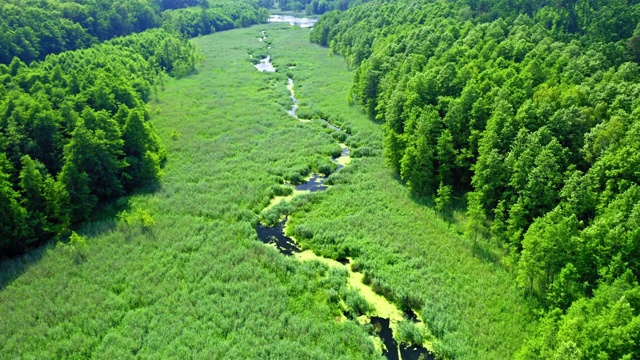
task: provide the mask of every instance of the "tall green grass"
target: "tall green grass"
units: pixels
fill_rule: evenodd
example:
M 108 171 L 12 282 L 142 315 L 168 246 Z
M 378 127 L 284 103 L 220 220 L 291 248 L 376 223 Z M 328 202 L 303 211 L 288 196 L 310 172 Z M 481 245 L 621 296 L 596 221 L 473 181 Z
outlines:
M 259 211 L 267 205 L 274 189 L 291 169 L 303 170 L 313 167 L 314 158 L 328 159 L 336 142 L 317 125 L 304 125 L 286 115 L 287 98 L 286 77 L 278 74 L 260 74 L 248 60 L 248 53 L 264 45 L 256 40 L 256 28 L 225 32 L 196 39 L 207 59 L 198 74 L 179 80 L 168 80 L 157 102 L 151 102 L 152 120 L 166 145 L 169 157 L 162 179 L 162 186 L 151 194 L 140 194 L 114 205 L 105 214 L 126 210 L 128 214 L 145 213 L 153 219 L 145 226 L 135 219 L 128 225 L 110 215 L 87 224 L 77 232 L 86 238 L 87 247 L 80 256 L 71 257 L 65 247 L 52 245 L 1 265 L 0 315 L 0 358 L 88 358 L 120 359 L 129 358 L 256 358 L 306 358 L 325 359 L 379 358 L 366 331 L 352 322 L 338 323 L 339 306 L 328 301 L 336 286 L 346 286 L 346 276 L 329 281 L 332 275 L 321 265 L 295 262 L 257 241 L 255 229 Z
M 295 81 L 295 90 L 303 112 L 305 107 L 311 112 L 336 116 L 355 134 L 346 141 L 351 145 L 352 154 L 364 154 L 333 179 L 334 186 L 302 211 L 293 214 L 288 228 L 304 245 L 325 256 L 333 257 L 352 256 L 376 290 L 402 306 L 416 307 L 438 339 L 435 343 L 439 355 L 461 359 L 510 359 L 534 328 L 535 320 L 530 307 L 516 290 L 513 274 L 502 265 L 500 252 L 490 244 L 462 237 L 463 220 L 454 212 L 447 222 L 423 199 L 413 199 L 404 185 L 400 183 L 381 155 L 381 128 L 364 115 L 359 107 L 348 105 L 347 98 L 352 78 L 342 58 L 329 55 L 327 50 L 306 43 L 308 32 L 299 29 L 294 31 L 270 31 L 270 39 L 274 43 L 271 53 L 275 63 L 295 63 L 295 69 L 289 70 Z

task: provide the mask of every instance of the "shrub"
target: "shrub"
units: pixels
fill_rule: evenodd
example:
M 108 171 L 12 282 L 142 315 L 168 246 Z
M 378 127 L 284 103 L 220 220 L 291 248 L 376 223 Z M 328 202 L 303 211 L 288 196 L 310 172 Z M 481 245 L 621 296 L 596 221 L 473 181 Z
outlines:
M 75 232 L 72 232 L 69 239 L 69 243 L 58 242 L 57 246 L 63 249 L 69 255 L 73 262 L 77 264 L 85 260 L 86 256 L 86 247 L 87 249 L 86 239 Z
M 332 288 L 326 290 L 327 299 L 329 303 L 334 303 L 334 304 L 339 302 L 340 298 L 338 291 Z
M 403 344 L 422 344 L 424 340 L 422 332 L 418 326 L 414 323 L 410 321 L 404 320 L 398 323 L 397 329 L 394 333 L 394 337 L 398 343 Z
M 357 260 L 351 263 L 351 271 L 355 272 L 359 272 L 363 267 L 361 263 Z
M 314 233 L 311 229 L 304 225 L 298 225 L 295 230 L 295 234 L 297 238 L 302 239 L 309 239 L 313 238 Z
M 302 183 L 303 181 L 303 176 L 300 175 L 300 173 L 291 171 L 293 172 L 290 172 L 285 175 L 285 179 L 292 184 L 297 185 Z
M 328 176 L 333 172 L 336 167 L 335 164 L 331 163 L 333 164 L 323 164 L 318 166 L 317 172 L 326 176 Z
M 339 172 L 333 173 L 326 179 L 325 184 L 329 185 L 333 185 L 341 183 L 344 183 L 346 178 L 342 172 L 343 171 Z
M 300 105 L 300 106 L 297 111 L 297 117 L 300 119 L 311 119 L 314 117 L 314 113 L 310 108 L 306 106 Z
M 338 144 L 334 144 L 334 145 L 330 151 L 330 156 L 333 158 L 337 158 L 341 156 L 342 154 L 342 149 Z
M 367 146 L 362 146 L 364 147 L 356 148 L 355 150 L 351 151 L 351 155 L 353 158 L 372 157 L 377 155 L 378 151 L 375 149 L 371 147 Z
M 348 135 L 343 131 L 336 131 L 332 133 L 333 138 L 337 140 L 335 141 L 342 142 L 346 141 Z
M 366 285 L 370 285 L 372 281 L 372 279 L 371 274 L 367 271 L 365 271 L 363 275 L 362 282 L 362 283 Z
M 292 187 L 288 186 L 282 186 L 274 185 L 271 189 L 271 196 L 287 196 L 292 194 L 294 189 Z
M 358 291 L 350 289 L 346 289 L 343 293 L 345 302 L 348 308 L 348 313 L 350 317 L 354 318 L 358 316 L 363 315 L 370 311 L 371 311 L 372 307 L 366 300 L 364 297 L 362 297 Z

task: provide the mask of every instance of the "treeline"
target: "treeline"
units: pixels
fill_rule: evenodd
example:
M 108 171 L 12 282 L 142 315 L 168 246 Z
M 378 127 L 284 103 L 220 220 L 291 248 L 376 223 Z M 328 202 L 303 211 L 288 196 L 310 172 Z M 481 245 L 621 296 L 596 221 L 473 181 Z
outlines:
M 184 35 L 193 36 L 266 21 L 266 10 L 260 7 L 259 2 L 252 0 L 235 1 L 229 0 L 106 0 L 73 1 L 57 0 L 0 0 L 0 63 L 8 64 L 15 56 L 26 63 L 36 60 L 43 60 L 47 55 L 87 47 L 91 45 L 114 37 L 123 36 L 162 26 L 168 22 L 169 27 L 180 30 Z M 192 17 L 194 13 L 198 13 L 198 24 L 194 24 Z M 195 26 L 202 27 L 202 31 L 192 31 Z
M 357 69 L 350 100 L 362 106 L 369 115 L 384 123 L 386 157 L 415 194 L 441 196 L 453 191 L 468 198 L 468 236 L 490 236 L 507 250 L 521 289 L 547 310 L 537 334 L 522 347 L 520 358 L 640 358 L 640 286 L 640 155 L 640 70 L 637 63 L 639 4 L 624 2 L 575 2 L 546 5 L 524 2 L 512 10 L 497 3 L 426 3 L 396 1 L 365 4 L 344 13 L 326 14 L 312 32 L 311 39 L 344 56 Z M 614 24 L 622 18 L 623 26 Z
M 269 17 L 268 10 L 257 3 L 246 1 L 224 0 L 219 0 L 211 3 L 206 7 L 192 7 L 174 10 L 169 10 L 162 13 L 163 26 L 170 29 L 191 37 L 213 33 L 219 31 L 229 30 L 235 28 L 246 27 L 254 24 L 267 22 Z
M 296 12 L 304 11 L 308 14 L 315 14 L 319 15 L 334 10 L 343 11 L 348 9 L 351 7 L 367 2 L 369 0 L 280 0 L 278 3 L 279 8 L 284 11 L 298 11 Z
M 157 182 L 162 164 L 166 158 L 165 150 L 148 119 L 148 109 L 145 105 L 166 68 L 172 75 L 183 75 L 193 71 L 200 57 L 193 44 L 163 30 L 153 30 L 110 41 L 85 49 L 48 56 L 45 61 L 35 62 L 28 66 L 16 58 L 8 65 L 0 64 L 0 254 L 13 254 L 54 235 L 66 232 L 72 224 L 87 219 L 100 201 L 111 199 Z

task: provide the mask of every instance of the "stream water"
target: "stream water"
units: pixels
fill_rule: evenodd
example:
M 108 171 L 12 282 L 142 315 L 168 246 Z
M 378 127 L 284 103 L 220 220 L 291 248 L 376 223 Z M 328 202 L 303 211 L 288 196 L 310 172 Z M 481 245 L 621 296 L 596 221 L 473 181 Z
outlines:
M 276 68 L 272 65 L 270 56 L 265 57 L 267 58 L 261 59 L 259 63 L 254 65 L 260 72 L 275 72 Z
M 302 251 L 295 241 L 292 238 L 285 236 L 284 231 L 288 218 L 285 217 L 280 223 L 273 227 L 269 227 L 259 223 L 256 230 L 259 238 L 263 243 L 275 246 L 279 251 L 282 254 L 286 256 L 291 256 Z
M 289 78 L 288 77 L 288 82 L 287 87 L 289 90 L 291 94 L 290 98 L 292 99 L 293 103 L 292 107 L 289 111 L 288 109 L 288 114 L 295 118 L 297 118 L 296 112 L 298 108 L 298 99 L 295 97 L 293 88 L 294 84 L 293 79 Z
M 404 360 L 435 359 L 433 355 L 423 346 L 399 346 L 393 337 L 393 332 L 397 323 L 404 319 L 415 323 L 424 326 L 413 310 L 402 312 L 395 306 L 383 297 L 377 294 L 368 286 L 363 283 L 363 274 L 352 271 L 350 265 L 350 259 L 343 258 L 335 260 L 321 257 L 310 251 L 303 251 L 294 238 L 285 235 L 285 230 L 288 220 L 287 216 L 274 227 L 269 227 L 259 223 L 256 230 L 259 240 L 264 243 L 276 247 L 280 253 L 286 256 L 293 256 L 302 261 L 316 260 L 333 267 L 341 267 L 346 269 L 349 275 L 349 285 L 359 290 L 363 297 L 374 306 L 376 315 L 368 318 L 369 323 L 374 327 L 377 336 L 382 340 L 383 346 L 382 353 L 388 359 L 393 360 L 400 359 Z M 325 184 L 327 177 L 321 174 L 313 174 L 307 181 L 295 187 L 296 193 L 323 191 L 329 188 Z M 341 156 L 332 160 L 338 165 L 335 171 L 339 171 L 350 163 L 349 148 L 344 144 L 340 144 L 342 151 Z M 297 119 L 298 100 L 295 96 L 293 79 L 289 78 L 287 84 L 293 103 L 292 108 L 287 111 L 289 115 Z M 254 66 L 260 71 L 274 72 L 276 68 L 272 66 L 269 56 Z M 325 120 L 320 120 L 333 130 L 340 131 L 340 127 L 336 126 Z

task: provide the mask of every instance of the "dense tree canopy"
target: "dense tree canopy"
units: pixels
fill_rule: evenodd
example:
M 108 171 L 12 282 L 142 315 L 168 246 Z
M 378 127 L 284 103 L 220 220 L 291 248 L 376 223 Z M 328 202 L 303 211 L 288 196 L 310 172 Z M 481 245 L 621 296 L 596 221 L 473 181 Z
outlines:
M 323 14 L 330 11 L 336 10 L 343 11 L 360 4 L 367 2 L 369 0 L 281 0 L 277 2 L 277 4 L 281 10 L 290 11 L 298 11 L 296 12 L 304 11 L 308 14 Z
M 126 35 L 165 25 L 190 36 L 239 27 L 267 21 L 266 10 L 260 7 L 259 2 L 252 0 L 237 1 L 229 0 L 97 0 L 82 1 L 60 0 L 0 0 L 0 63 L 9 64 L 14 56 L 26 63 L 36 60 L 42 60 L 49 54 L 82 48 L 114 37 Z
M 160 166 L 167 157 L 148 118 L 146 104 L 165 72 L 178 77 L 193 72 L 200 55 L 191 42 L 185 42 L 182 37 L 206 34 L 267 21 L 268 13 L 258 1 L 204 0 L 173 1 L 147 0 L 126 1 L 2 0 L 0 6 L 0 63 L 0 100 L 0 184 L 3 208 L 1 252 L 19 252 L 27 246 L 66 230 L 70 225 L 86 218 L 99 201 L 116 197 L 157 181 Z M 67 51 L 92 46 L 87 50 Z M 100 45 L 95 45 L 110 38 L 114 39 Z M 160 27 L 164 30 L 144 31 Z
M 162 13 L 163 26 L 189 36 L 205 35 L 218 31 L 229 30 L 234 28 L 245 27 L 253 24 L 266 22 L 269 16 L 268 11 L 255 3 L 248 1 L 219 0 L 213 1 L 206 7 L 195 7 L 183 8 L 175 10 L 167 10 Z
M 175 75 L 183 75 L 193 71 L 199 56 L 193 45 L 163 30 L 153 30 L 107 42 L 90 48 L 48 56 L 44 62 L 34 62 L 29 67 L 15 57 L 9 66 L 0 65 L 0 188 L 2 218 L 0 252 L 17 252 L 29 245 L 66 230 L 74 223 L 86 219 L 99 201 L 110 199 L 157 182 L 161 165 L 166 157 L 164 149 L 148 119 L 147 101 L 163 68 Z
M 333 52 L 344 55 L 356 72 L 350 101 L 363 106 L 369 115 L 385 124 L 385 152 L 391 165 L 416 195 L 435 195 L 439 186 L 452 186 L 458 194 L 468 194 L 470 234 L 488 233 L 509 252 L 519 284 L 525 294 L 535 297 L 549 313 L 538 336 L 523 348 L 523 358 L 545 358 L 575 355 L 579 358 L 638 358 L 640 335 L 634 328 L 640 306 L 629 297 L 637 291 L 639 244 L 640 179 L 639 175 L 640 81 L 636 25 L 640 19 L 640 6 L 635 2 L 570 2 L 543 4 L 524 2 L 507 6 L 499 2 L 430 3 L 394 1 L 368 3 L 343 13 L 333 12 L 324 16 L 313 31 L 311 40 L 331 48 Z M 591 330 L 605 325 L 628 335 L 617 344 L 605 344 L 602 338 L 615 335 Z M 587 323 L 583 329 L 571 327 L 578 318 Z M 593 318 L 600 308 L 610 312 Z M 556 342 L 543 341 L 543 337 L 557 337 Z

